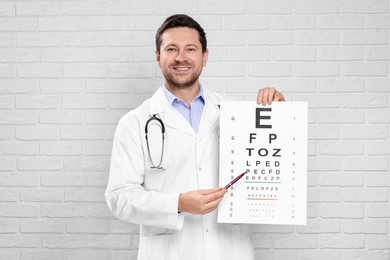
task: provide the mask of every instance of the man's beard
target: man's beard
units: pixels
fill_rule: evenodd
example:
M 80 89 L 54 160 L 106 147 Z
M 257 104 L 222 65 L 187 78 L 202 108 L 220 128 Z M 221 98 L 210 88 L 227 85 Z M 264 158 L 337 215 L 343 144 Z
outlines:
M 192 87 L 197 82 L 202 71 L 202 68 L 201 70 L 198 74 L 195 72 L 191 73 L 188 79 L 184 80 L 177 80 L 178 77 L 176 77 L 172 74 L 171 73 L 163 74 L 166 81 L 169 86 L 170 87 L 176 89 L 186 89 Z

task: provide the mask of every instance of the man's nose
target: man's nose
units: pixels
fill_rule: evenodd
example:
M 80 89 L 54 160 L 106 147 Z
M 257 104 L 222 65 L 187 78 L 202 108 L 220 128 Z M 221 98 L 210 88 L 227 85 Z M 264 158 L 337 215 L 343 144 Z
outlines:
M 175 59 L 175 61 L 180 62 L 185 61 L 186 59 L 186 55 L 185 51 L 180 51 L 180 49 L 177 53 L 177 55 Z

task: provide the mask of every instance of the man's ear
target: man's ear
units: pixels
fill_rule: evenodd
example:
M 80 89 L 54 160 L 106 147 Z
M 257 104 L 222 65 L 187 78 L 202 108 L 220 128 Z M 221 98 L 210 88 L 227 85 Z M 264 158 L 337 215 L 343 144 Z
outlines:
M 203 67 L 205 67 L 208 59 L 208 56 L 209 52 L 207 48 L 203 54 L 202 53 L 203 57 Z
M 160 62 L 160 54 L 156 49 L 155 53 L 156 61 L 159 67 L 161 67 Z

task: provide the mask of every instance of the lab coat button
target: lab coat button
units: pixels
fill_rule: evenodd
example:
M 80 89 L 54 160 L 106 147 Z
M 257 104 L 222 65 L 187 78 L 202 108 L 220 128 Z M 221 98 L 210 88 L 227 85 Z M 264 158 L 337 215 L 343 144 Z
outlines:
M 209 232 L 209 229 L 207 228 L 206 227 L 205 232 Z
M 202 171 L 202 169 L 203 168 L 199 167 L 199 171 Z

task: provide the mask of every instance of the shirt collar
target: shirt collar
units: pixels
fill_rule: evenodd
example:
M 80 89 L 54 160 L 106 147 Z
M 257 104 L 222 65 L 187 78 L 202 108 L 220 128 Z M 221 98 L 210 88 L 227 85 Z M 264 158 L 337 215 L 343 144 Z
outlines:
M 185 105 L 185 102 L 179 98 L 177 97 L 166 88 L 164 84 L 161 88 L 167 99 L 169 103 L 169 104 L 173 105 L 176 100 L 176 102 L 180 101 L 184 103 Z M 199 88 L 199 92 L 197 96 L 193 99 L 195 100 L 199 98 L 203 103 L 205 99 L 204 96 L 204 94 L 202 85 L 200 83 Z

